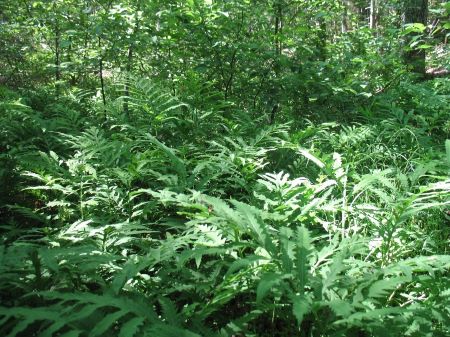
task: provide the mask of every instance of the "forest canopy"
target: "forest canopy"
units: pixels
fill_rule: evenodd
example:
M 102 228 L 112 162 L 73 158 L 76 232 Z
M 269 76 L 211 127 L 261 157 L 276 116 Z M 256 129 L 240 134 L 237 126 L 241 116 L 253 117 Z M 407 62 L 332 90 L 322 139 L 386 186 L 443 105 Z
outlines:
M 450 47 L 450 2 L 437 0 L 1 0 L 0 5 L 0 336 L 241 337 L 323 337 L 450 336 Z

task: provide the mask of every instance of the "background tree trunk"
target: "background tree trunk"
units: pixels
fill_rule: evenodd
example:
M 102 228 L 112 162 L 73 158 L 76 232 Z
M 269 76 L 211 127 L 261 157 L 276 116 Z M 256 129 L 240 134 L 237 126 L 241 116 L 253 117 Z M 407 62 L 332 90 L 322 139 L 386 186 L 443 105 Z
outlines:
M 426 26 L 427 25 L 428 9 L 428 0 L 406 0 L 404 6 L 404 24 L 413 23 L 421 23 Z M 419 74 L 423 77 L 425 76 L 425 60 L 426 54 L 424 48 L 419 50 L 415 50 L 407 51 L 404 56 L 406 64 L 410 65 L 412 67 L 412 71 Z
M 137 7 L 135 13 L 135 24 L 132 35 L 132 40 L 128 48 L 127 58 L 126 71 L 126 78 L 124 92 L 125 90 L 125 98 L 123 104 L 124 111 L 127 117 L 129 117 L 129 98 L 130 94 L 129 89 L 129 82 L 131 79 L 131 74 L 133 67 L 133 55 L 134 45 L 135 41 L 134 40 L 139 31 L 139 17 L 140 7 L 140 3 L 138 0 Z
M 342 19 L 341 32 L 343 33 L 347 33 L 351 28 L 351 21 L 349 17 L 350 5 L 348 0 L 344 0 L 342 3 L 343 7 Z
M 370 11 L 369 24 L 369 28 L 372 29 L 376 29 L 377 27 L 377 1 L 375 0 L 370 0 Z
M 102 97 L 103 105 L 106 106 L 106 102 L 105 89 L 103 73 L 103 55 L 101 47 L 101 39 L 102 38 L 98 37 L 98 41 L 99 53 L 100 53 L 99 58 L 99 76 L 101 88 L 101 93 Z
M 61 33 L 58 19 L 56 19 L 55 22 L 55 78 L 56 82 L 55 84 L 56 94 L 57 98 L 59 96 L 60 88 L 61 73 L 60 64 L 60 43 Z
M 276 114 L 280 107 L 280 103 L 278 102 L 279 90 L 277 81 L 279 77 L 280 73 L 280 66 L 282 50 L 282 44 L 281 37 L 283 25 L 283 5 L 282 1 L 277 1 L 274 5 L 275 17 L 274 32 L 275 42 L 274 40 L 275 45 L 274 68 L 273 66 L 275 77 L 274 86 L 272 92 L 271 102 L 275 103 L 271 104 L 272 108 L 269 119 L 269 124 L 273 124 L 275 121 Z

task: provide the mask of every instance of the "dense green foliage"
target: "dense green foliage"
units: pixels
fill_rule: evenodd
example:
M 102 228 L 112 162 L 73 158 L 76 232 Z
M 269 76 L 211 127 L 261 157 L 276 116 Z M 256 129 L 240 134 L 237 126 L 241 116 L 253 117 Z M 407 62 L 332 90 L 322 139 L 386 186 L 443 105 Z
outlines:
M 371 1 L 181 0 L 4 1 L 0 5 L 0 182 L 0 336 L 152 336 L 156 337 L 235 336 L 350 336 L 448 336 L 450 332 L 450 79 L 435 77 L 431 70 L 448 71 L 449 2 L 429 1 L 428 17 L 424 23 L 408 20 L 408 1 Z

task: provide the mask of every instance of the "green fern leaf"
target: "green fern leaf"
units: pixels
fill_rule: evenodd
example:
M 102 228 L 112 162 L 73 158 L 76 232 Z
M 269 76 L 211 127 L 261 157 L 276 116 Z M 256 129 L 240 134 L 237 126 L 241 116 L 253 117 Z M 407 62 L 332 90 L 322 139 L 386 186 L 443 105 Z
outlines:
M 304 290 L 307 283 L 308 274 L 309 272 L 308 257 L 311 247 L 311 241 L 309 231 L 303 226 L 297 229 L 296 252 L 296 261 L 297 277 L 299 288 L 300 294 L 304 294 Z
M 315 164 L 320 168 L 322 169 L 326 166 L 325 165 L 322 160 L 312 154 L 311 153 L 311 152 L 305 149 L 299 149 L 300 154 L 304 156 L 306 158 L 311 161 Z
M 284 227 L 280 229 L 280 236 L 281 248 L 280 246 L 281 254 L 281 260 L 284 272 L 288 274 L 292 273 L 293 264 L 294 256 L 294 251 L 295 243 L 291 239 L 293 232 L 290 228 Z
M 345 301 L 341 300 L 334 300 L 330 302 L 329 301 L 328 305 L 334 313 L 338 316 L 344 317 L 348 317 L 353 311 L 353 306 L 349 303 Z
M 181 159 L 177 157 L 174 150 L 168 147 L 153 136 L 149 134 L 146 134 L 147 138 L 155 145 L 165 153 L 173 165 L 179 176 L 181 185 L 186 183 L 187 175 L 186 167 L 184 163 Z M 182 186 L 181 190 L 182 190 L 184 186 Z
M 156 324 L 150 328 L 148 332 L 148 335 L 154 337 L 203 337 L 199 335 L 188 330 L 168 325 L 164 324 Z
M 14 328 L 9 334 L 8 336 L 17 336 L 29 326 L 34 323 L 38 321 L 51 321 L 56 322 L 60 320 L 60 315 L 56 312 L 52 310 L 41 308 L 25 308 L 21 307 L 15 308 L 4 308 L 0 307 L 0 316 L 5 316 L 9 318 L 14 317 L 19 318 L 23 318 Z
M 82 331 L 80 330 L 74 330 L 70 331 L 59 336 L 62 337 L 77 337 L 81 335 L 82 333 Z
M 258 285 L 256 293 L 257 293 L 257 297 L 256 299 L 257 303 L 261 303 L 261 302 L 272 288 L 274 286 L 280 283 L 282 280 L 281 276 L 279 274 L 271 273 L 267 273 L 263 275 L 262 275 L 261 279 Z
M 266 257 L 261 256 L 257 255 L 251 255 L 244 258 L 242 258 L 238 259 L 231 264 L 225 276 L 225 278 L 232 274 L 238 270 L 243 268 L 249 266 L 253 265 L 256 262 L 262 260 L 268 260 L 268 258 Z
M 162 297 L 161 296 L 158 300 L 161 306 L 163 312 L 163 316 L 165 320 L 166 321 L 172 326 L 181 326 L 182 324 L 182 320 L 178 313 L 176 308 L 174 304 L 170 299 Z
M 380 280 L 375 282 L 370 286 L 368 296 L 372 298 L 377 298 L 386 296 L 390 292 L 396 288 L 400 285 L 405 282 L 409 281 L 411 280 L 407 277 L 395 277 L 397 278 L 386 279 Z
M 95 336 L 100 336 L 113 327 L 113 325 L 122 317 L 124 316 L 129 312 L 120 310 L 120 311 L 115 312 L 107 315 L 98 323 L 90 333 L 90 336 L 97 337 Z
M 292 296 L 291 300 L 293 304 L 293 313 L 297 320 L 299 327 L 302 323 L 303 319 L 306 314 L 310 312 L 311 308 L 311 306 L 308 300 L 305 296 Z
M 145 320 L 144 318 L 140 317 L 136 317 L 129 320 L 125 323 L 122 326 L 119 334 L 118 337 L 132 337 L 138 332 L 140 328 L 143 324 Z

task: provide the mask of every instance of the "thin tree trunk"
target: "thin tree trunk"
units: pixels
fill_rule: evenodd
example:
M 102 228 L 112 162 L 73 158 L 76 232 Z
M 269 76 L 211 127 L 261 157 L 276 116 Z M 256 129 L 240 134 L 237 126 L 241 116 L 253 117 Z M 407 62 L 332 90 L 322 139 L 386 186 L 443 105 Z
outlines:
M 420 23 L 426 26 L 427 25 L 428 11 L 428 0 L 406 0 L 404 10 L 404 24 L 413 23 Z M 426 57 L 425 49 L 420 49 L 418 50 L 412 50 L 405 53 L 404 57 L 406 64 L 410 65 L 413 72 L 418 73 L 421 77 L 425 77 L 425 73 Z
M 318 43 L 319 57 L 317 58 L 321 61 L 325 61 L 327 57 L 327 52 L 326 48 L 327 44 L 327 29 L 325 20 L 323 17 L 319 17 L 321 18 L 318 18 L 319 30 L 317 35 L 319 40 Z
M 234 49 L 229 64 L 230 62 L 230 73 L 227 81 L 225 85 L 225 91 L 224 96 L 226 101 L 231 93 L 232 95 L 233 82 L 235 74 L 235 69 L 237 61 L 237 55 L 238 49 Z M 241 14 L 241 18 L 238 30 L 235 37 L 236 41 L 237 45 L 238 44 L 241 36 L 241 32 L 243 28 L 244 24 L 244 12 L 242 9 Z
M 348 10 L 349 10 L 347 1 L 343 1 L 343 6 L 344 8 L 342 16 L 341 29 L 341 33 L 347 33 L 349 29 L 349 25 Z
M 282 13 L 281 4 L 279 3 L 278 2 L 276 10 L 275 25 L 274 29 L 275 39 L 275 53 L 278 57 L 281 53 L 281 47 L 282 49 L 280 35 L 282 32 Z
M 124 104 L 124 111 L 127 117 L 129 117 L 129 101 L 128 103 L 130 93 L 129 91 L 130 71 L 131 73 L 133 54 L 133 47 L 134 46 L 130 45 L 128 51 L 127 59 L 126 72 L 125 89 L 124 87 L 125 96 L 123 104 Z
M 375 0 L 370 0 L 370 9 L 369 24 L 369 28 L 372 29 L 376 29 L 377 27 L 377 1 Z
M 101 39 L 102 38 L 98 37 L 98 46 L 100 51 L 99 64 L 99 76 L 101 87 L 101 93 L 102 97 L 103 105 L 106 106 L 106 102 L 105 89 L 103 74 L 103 57 L 101 49 Z
M 56 96 L 59 96 L 60 86 L 61 75 L 60 64 L 60 40 L 61 34 L 58 19 L 56 19 L 55 24 L 55 76 L 56 83 L 55 87 L 56 91 Z
M 129 91 L 129 82 L 131 79 L 131 74 L 133 63 L 134 43 L 134 39 L 139 30 L 139 19 L 138 17 L 140 9 L 140 2 L 138 2 L 135 14 L 136 15 L 135 22 L 135 26 L 132 33 L 131 38 L 130 44 L 128 50 L 126 70 L 126 76 L 125 85 L 124 92 L 125 90 L 124 106 L 123 106 L 125 114 L 129 117 L 129 103 L 128 99 L 130 94 Z
M 279 108 L 279 104 L 277 103 L 276 102 L 272 109 L 270 116 L 270 124 L 274 124 L 275 120 L 275 117 L 277 112 Z
M 225 93 L 224 95 L 226 101 L 230 94 L 231 93 L 233 80 L 234 76 L 234 69 L 236 61 L 236 59 L 237 49 L 235 49 L 232 55 L 232 57 L 230 63 L 230 75 L 228 80 L 225 86 Z
M 72 56 L 73 51 L 72 44 L 72 40 L 70 37 L 70 42 L 67 55 L 67 60 L 69 63 L 71 68 L 70 75 L 70 86 L 75 86 L 75 85 L 77 81 L 77 77 L 74 72 L 74 69 L 72 61 L 73 61 Z
M 283 23 L 283 19 L 282 6 L 281 1 L 278 1 L 275 6 L 275 23 L 274 27 L 275 45 L 275 55 L 274 66 L 275 80 L 278 79 L 280 71 L 280 59 L 282 52 L 282 43 L 281 38 Z M 273 124 L 275 121 L 276 114 L 280 107 L 278 99 L 279 90 L 276 82 L 272 91 L 273 98 L 272 96 L 270 101 L 274 102 L 270 115 L 269 119 L 269 123 Z

